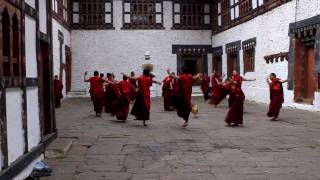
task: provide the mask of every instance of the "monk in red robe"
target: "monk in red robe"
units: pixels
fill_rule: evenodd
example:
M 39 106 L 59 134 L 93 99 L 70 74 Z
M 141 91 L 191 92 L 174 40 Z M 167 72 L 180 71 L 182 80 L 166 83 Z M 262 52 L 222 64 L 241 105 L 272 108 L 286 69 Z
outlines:
M 210 87 L 210 77 L 206 74 L 208 73 L 204 73 L 202 77 L 200 78 L 201 82 L 200 86 L 201 88 L 202 94 L 203 92 L 204 100 L 206 101 L 211 98 L 209 97 Z
M 222 85 L 222 79 L 220 75 L 215 71 L 214 71 L 211 78 L 212 92 L 211 101 L 210 99 L 210 104 L 213 104 L 215 108 L 228 94 L 228 90 L 224 89 Z
M 130 93 L 131 86 L 129 82 L 128 83 L 128 78 L 125 76 L 123 76 L 123 80 L 118 83 L 118 87 L 119 89 L 120 95 L 119 99 L 118 99 L 116 116 L 118 120 L 121 120 L 126 121 L 128 116 L 129 110 L 129 106 L 131 98 Z
M 231 104 L 230 105 L 229 110 L 225 119 L 225 123 L 226 122 L 228 126 L 236 126 L 243 125 L 243 108 L 245 97 L 240 85 L 240 84 L 235 81 L 230 81 L 229 92 L 229 98 L 232 98 Z
M 179 84 L 180 86 L 179 90 L 179 95 L 175 96 L 172 97 L 173 106 L 176 108 L 178 116 L 184 119 L 185 123 L 181 126 L 184 128 L 188 126 L 189 116 L 192 109 L 192 105 L 191 100 L 193 81 L 200 79 L 200 74 L 195 75 L 197 76 L 192 76 L 192 75 L 188 73 L 188 69 L 185 67 L 182 68 L 182 72 L 183 73 L 178 76 L 174 75 L 175 74 L 170 73 L 170 69 L 167 70 L 168 75 L 175 79 L 179 80 Z
M 138 82 L 135 78 L 135 73 L 133 70 L 130 75 L 132 78 L 133 79 L 129 79 L 129 81 L 131 86 L 130 97 L 132 102 L 134 101 L 138 93 Z
M 105 86 L 105 97 L 104 95 L 105 99 L 104 101 L 105 111 L 107 113 L 111 113 L 112 99 L 112 85 L 111 83 L 107 83 Z M 107 73 L 107 75 L 106 80 L 112 82 L 113 82 L 112 74 L 111 73 Z
M 60 108 L 61 106 L 61 100 L 63 97 L 63 92 L 62 94 L 63 86 L 63 85 L 61 81 L 59 80 L 57 75 L 56 74 L 54 80 L 54 84 L 55 100 L 55 106 L 56 108 Z
M 269 110 L 267 114 L 268 117 L 272 117 L 271 121 L 277 121 L 279 116 L 280 110 L 284 101 L 284 96 L 282 83 L 284 83 L 288 81 L 286 80 L 282 80 L 278 78 L 277 78 L 275 73 L 271 73 L 267 79 L 267 82 L 269 86 L 270 90 L 270 99 Z
M 89 92 L 91 96 L 92 102 L 93 100 L 94 110 L 96 112 L 96 117 L 101 117 L 102 110 L 103 106 L 104 98 L 104 94 L 103 83 L 108 81 L 101 78 L 100 79 L 99 73 L 100 72 L 96 71 L 94 72 L 94 76 L 90 78 L 87 78 L 87 72 L 85 72 L 84 78 L 84 82 L 90 82 L 90 88 Z
M 237 84 L 237 85 L 241 90 L 242 92 L 242 82 L 245 81 L 254 81 L 257 79 L 253 78 L 248 78 L 240 76 L 236 70 L 233 70 L 231 77 L 231 80 L 232 82 Z M 228 101 L 229 105 L 229 108 L 233 102 L 232 103 L 233 99 L 233 96 L 230 96 Z
M 149 71 L 148 70 L 144 70 L 142 75 L 139 77 L 134 77 L 128 76 L 124 74 L 123 75 L 130 79 L 134 79 L 138 81 L 138 87 L 139 89 L 135 102 L 131 111 L 131 115 L 135 116 L 137 118 L 134 120 L 138 120 L 143 121 L 143 126 L 147 126 L 146 121 L 150 120 L 150 110 L 151 106 L 150 89 L 150 85 L 151 87 L 153 82 L 154 83 L 162 84 L 158 82 L 153 80 L 151 75 Z
M 171 111 L 173 110 L 171 106 L 172 106 L 171 99 L 171 95 L 173 88 L 173 79 L 169 76 L 167 76 L 163 81 L 162 93 L 164 105 L 164 110 L 167 111 Z

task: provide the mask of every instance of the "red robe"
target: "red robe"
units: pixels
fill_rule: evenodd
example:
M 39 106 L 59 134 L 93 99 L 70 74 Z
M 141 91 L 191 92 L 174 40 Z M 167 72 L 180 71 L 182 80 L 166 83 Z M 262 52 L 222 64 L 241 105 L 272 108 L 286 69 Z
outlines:
M 172 110 L 171 105 L 172 105 L 171 102 L 172 86 L 171 88 L 172 82 L 172 78 L 169 76 L 167 77 L 163 80 L 162 94 L 164 102 L 164 107 L 165 111 L 170 111 Z
M 61 101 L 60 101 L 63 97 L 62 91 L 63 89 L 63 85 L 61 81 L 60 80 L 56 80 L 55 78 L 54 82 L 54 86 L 55 100 L 55 107 L 57 108 L 61 106 Z
M 211 80 L 212 88 L 212 94 L 211 98 L 210 103 L 214 105 L 218 105 L 227 95 L 228 94 L 228 90 L 227 90 L 217 83 L 216 79 L 221 82 L 222 81 L 220 77 L 221 76 L 215 75 L 213 75 Z
M 119 99 L 118 100 L 116 116 L 118 120 L 127 120 L 128 115 L 129 111 L 130 97 L 131 99 L 130 92 L 131 87 L 130 82 L 122 80 L 124 81 L 120 81 L 118 85 L 120 93 L 121 94 Z
M 243 78 L 239 75 L 232 75 L 231 78 L 232 81 L 236 83 L 238 89 L 239 88 L 240 88 L 242 92 L 242 86 Z M 228 99 L 229 108 L 233 102 L 234 98 L 234 96 L 229 96 L 229 101 Z M 243 95 L 245 99 L 245 95 L 243 93 Z
M 113 85 L 109 84 L 105 86 L 105 102 L 104 100 L 105 112 L 107 113 L 111 113 L 112 101 L 112 86 Z M 110 81 L 112 81 L 112 79 L 110 78 L 107 79 Z
M 232 84 L 231 83 L 229 93 L 230 91 L 230 98 L 232 98 L 231 104 L 230 105 L 229 110 L 225 119 L 225 122 L 230 125 L 232 124 L 237 125 L 242 125 L 243 123 L 243 108 L 245 97 L 243 92 L 241 89 L 239 84 Z
M 131 92 L 130 90 L 131 101 L 134 101 L 138 93 L 138 89 L 137 80 L 133 80 L 131 78 L 129 81 L 131 85 Z
M 186 121 L 190 120 L 189 119 L 189 116 L 192 108 L 191 97 L 192 92 L 193 78 L 191 74 L 180 74 L 179 77 L 179 95 L 176 95 L 172 97 L 173 106 L 177 109 L 177 112 L 178 116 L 182 118 Z
M 209 94 L 210 88 L 209 86 L 210 82 L 210 77 L 208 76 L 204 76 L 201 81 L 201 86 L 200 84 L 201 90 L 203 93 L 205 101 L 206 100 L 210 99 L 209 98 Z
M 152 79 L 153 78 L 142 75 L 138 78 L 138 85 L 139 89 L 138 94 L 136 98 L 135 102 L 131 111 L 131 114 L 135 116 L 136 118 L 136 120 L 150 120 L 150 108 L 151 104 L 150 95 L 150 86 L 152 86 Z
M 96 77 L 92 77 L 89 79 L 90 85 L 90 90 L 89 90 L 91 97 L 92 100 L 94 105 L 94 109 L 96 112 L 97 113 L 101 113 L 102 111 L 103 104 L 104 98 L 104 92 L 103 85 L 104 81 L 98 76 L 94 76 Z
M 116 115 L 117 111 L 117 105 L 121 95 L 119 88 L 119 84 L 118 84 L 114 83 L 116 84 L 112 84 L 110 85 L 111 89 L 110 91 L 111 95 L 110 97 L 111 109 L 110 107 L 111 113 L 112 115 Z
M 267 114 L 269 117 L 273 117 L 277 118 L 280 112 L 281 106 L 282 108 L 282 104 L 284 101 L 284 97 L 282 84 L 280 81 L 280 79 L 273 79 L 270 85 L 270 99 L 269 110 Z

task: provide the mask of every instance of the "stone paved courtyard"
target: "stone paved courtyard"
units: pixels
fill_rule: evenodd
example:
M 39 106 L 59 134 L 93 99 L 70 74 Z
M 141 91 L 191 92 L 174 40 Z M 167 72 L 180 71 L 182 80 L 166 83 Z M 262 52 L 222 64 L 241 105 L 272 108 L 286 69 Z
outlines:
M 44 160 L 54 169 L 53 176 L 43 179 L 50 180 L 145 180 L 255 180 L 311 180 L 320 179 L 320 114 L 316 113 L 292 109 L 283 109 L 280 118 L 280 122 L 271 122 L 265 115 L 268 106 L 261 104 L 246 102 L 244 120 L 244 127 L 233 128 L 225 127 L 224 120 L 227 110 L 226 102 L 216 109 L 203 102 L 202 98 L 198 97 L 193 99 L 199 106 L 200 113 L 198 118 L 190 120 L 190 127 L 186 129 L 180 129 L 181 121 L 174 112 L 163 112 L 161 99 L 153 99 L 152 106 L 151 120 L 148 127 L 143 127 L 140 122 L 133 121 L 131 116 L 126 123 L 120 123 L 105 113 L 101 119 L 93 116 L 90 98 L 71 98 L 64 101 L 62 109 L 57 110 L 57 122 L 59 130 L 59 138 L 68 138 L 73 139 L 73 145 L 66 158 L 50 159 Z

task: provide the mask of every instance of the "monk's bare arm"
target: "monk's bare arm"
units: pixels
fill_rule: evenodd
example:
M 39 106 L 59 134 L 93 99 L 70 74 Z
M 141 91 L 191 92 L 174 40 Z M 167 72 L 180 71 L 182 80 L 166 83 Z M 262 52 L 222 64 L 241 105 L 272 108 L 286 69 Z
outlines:
M 202 77 L 200 73 L 196 74 L 198 75 L 193 76 L 194 81 L 195 80 L 198 80 Z
M 138 80 L 138 77 L 133 77 L 123 73 L 120 74 L 128 78 L 129 79 L 134 80 Z
M 285 83 L 288 82 L 287 78 L 286 80 L 282 80 L 278 81 L 281 83 Z
M 87 76 L 87 70 L 84 75 L 84 82 L 89 82 L 89 78 Z
M 242 77 L 242 80 L 245 81 L 256 81 L 256 78 L 248 78 Z
M 169 76 L 175 79 L 180 79 L 179 76 L 175 75 L 170 72 L 170 69 L 167 69 L 167 72 Z
M 161 85 L 162 83 L 158 81 L 154 80 L 152 80 L 152 83 L 157 83 L 155 84 Z
M 270 85 L 271 83 L 269 77 L 267 77 L 266 80 L 267 84 Z

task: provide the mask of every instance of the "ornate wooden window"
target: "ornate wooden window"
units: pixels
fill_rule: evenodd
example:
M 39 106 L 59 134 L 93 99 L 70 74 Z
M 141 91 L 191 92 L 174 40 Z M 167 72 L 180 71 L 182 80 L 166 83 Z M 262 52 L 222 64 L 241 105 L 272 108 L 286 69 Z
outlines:
M 163 29 L 163 4 L 161 0 L 124 0 L 123 3 L 123 29 Z
M 226 44 L 227 62 L 227 73 L 228 77 L 230 77 L 232 73 L 233 70 L 237 70 L 235 71 L 240 72 L 239 52 L 241 49 L 241 41 L 237 41 L 235 42 L 234 42 Z
M 69 4 L 67 3 L 70 1 L 66 0 L 53 0 L 53 5 L 54 17 L 55 17 L 60 21 L 65 24 L 70 25 L 71 23 L 70 12 L 69 14 L 68 8 Z
M 241 0 L 240 3 L 240 17 L 242 17 L 249 14 L 252 9 L 250 0 Z
M 252 9 L 256 9 L 258 7 L 262 6 L 264 4 L 264 0 L 251 0 L 252 5 Z
M 222 60 L 223 50 L 222 46 L 218 46 L 220 47 L 214 47 L 212 51 L 213 51 L 212 54 L 213 59 L 212 60 L 212 70 L 218 72 L 221 76 L 222 74 Z
M 254 38 L 247 40 L 242 43 L 243 53 L 243 59 L 244 69 L 244 73 L 249 72 L 254 72 L 255 68 L 255 53 L 256 39 Z
M 197 30 L 210 29 L 211 23 L 211 5 L 209 1 L 200 0 L 196 1 L 189 1 L 177 0 L 173 2 L 173 29 L 184 29 Z
M 112 0 L 73 0 L 72 8 L 73 12 L 72 14 L 73 16 L 72 21 L 73 19 L 73 28 L 76 29 L 113 29 L 113 17 L 112 13 L 113 11 L 113 5 Z
M 231 21 L 235 20 L 239 18 L 239 0 L 230 0 L 230 15 Z
M 222 8 L 222 26 L 225 26 L 229 24 L 230 22 L 231 17 L 230 16 L 230 5 L 229 7 L 230 0 L 222 0 L 222 4 L 221 2 Z

